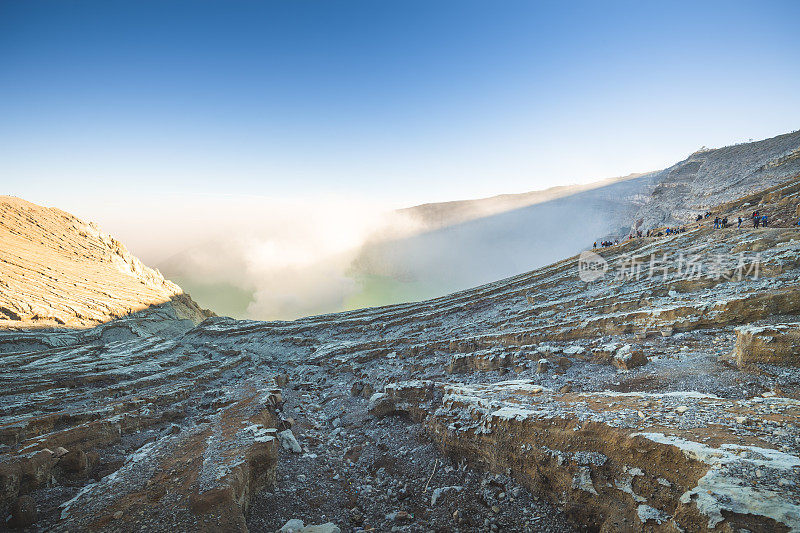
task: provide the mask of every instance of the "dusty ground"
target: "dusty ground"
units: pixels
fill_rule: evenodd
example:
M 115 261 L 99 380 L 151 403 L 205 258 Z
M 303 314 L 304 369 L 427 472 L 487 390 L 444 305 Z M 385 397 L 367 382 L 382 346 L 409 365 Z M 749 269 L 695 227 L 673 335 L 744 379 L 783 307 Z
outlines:
M 800 531 L 800 282 L 800 228 L 780 227 L 715 230 L 695 227 L 675 237 L 637 239 L 600 251 L 610 274 L 589 284 L 579 278 L 577 257 L 500 281 L 433 300 L 281 322 L 260 322 L 211 317 L 196 325 L 171 305 L 157 305 L 89 329 L 0 330 L 0 527 L 24 526 L 33 531 L 275 531 L 291 519 L 327 526 L 320 531 L 578 531 Z M 690 277 L 621 275 L 634 259 L 683 255 L 702 257 L 716 268 Z M 800 178 L 718 208 L 721 214 L 748 210 L 754 202 L 785 214 L 800 203 Z M 738 268 L 757 256 L 759 276 L 734 276 Z
M 306 523 L 318 524 L 332 521 L 344 530 L 407 531 L 531 531 L 563 532 L 576 531 L 562 513 L 549 504 L 530 495 L 525 489 L 503 474 L 495 475 L 471 468 L 466 461 L 441 455 L 418 425 L 403 417 L 379 419 L 366 414 L 367 400 L 329 391 L 294 391 L 285 395 L 286 406 L 283 410 L 297 421 L 294 432 L 305 450 L 298 455 L 283 449 L 277 470 L 278 481 L 274 490 L 266 490 L 254 498 L 248 524 L 251 531 L 275 531 L 290 519 L 301 517 Z M 442 493 L 432 506 L 432 498 L 437 489 Z

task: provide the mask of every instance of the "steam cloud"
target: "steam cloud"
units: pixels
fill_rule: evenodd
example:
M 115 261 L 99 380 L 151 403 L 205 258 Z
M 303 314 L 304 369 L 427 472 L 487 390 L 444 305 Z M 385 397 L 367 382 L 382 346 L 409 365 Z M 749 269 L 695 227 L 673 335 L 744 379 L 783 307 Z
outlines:
M 176 281 L 202 305 L 239 318 L 270 319 L 290 319 L 308 315 L 339 311 L 346 307 L 348 298 L 358 292 L 360 287 L 351 266 L 364 244 L 376 239 L 400 238 L 418 231 L 419 225 L 383 204 L 335 197 L 297 200 L 231 196 L 219 198 L 201 197 L 148 199 L 137 203 L 138 218 L 133 219 L 117 214 L 131 212 L 130 206 L 106 204 L 105 209 L 93 208 L 90 216 L 125 243 L 148 264 L 158 267 L 165 276 Z
M 358 307 L 429 298 L 521 273 L 577 253 L 607 233 L 619 230 L 631 197 L 643 186 L 632 180 L 591 190 L 538 199 L 538 203 L 477 212 L 474 219 L 445 205 L 443 213 L 415 209 L 398 211 L 373 202 L 331 197 L 300 200 L 283 200 L 254 197 L 201 197 L 149 199 L 136 203 L 139 217 L 119 216 L 131 212 L 130 206 L 106 204 L 104 210 L 76 214 L 99 221 L 104 228 L 127 244 L 131 251 L 178 283 L 202 305 L 231 316 L 263 320 L 288 319 Z

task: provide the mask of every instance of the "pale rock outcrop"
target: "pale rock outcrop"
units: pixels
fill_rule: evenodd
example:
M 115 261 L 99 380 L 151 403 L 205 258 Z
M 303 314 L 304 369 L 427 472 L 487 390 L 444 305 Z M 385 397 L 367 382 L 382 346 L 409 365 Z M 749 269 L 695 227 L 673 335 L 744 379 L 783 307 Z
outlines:
M 158 271 L 146 267 L 117 240 L 101 232 L 97 226 L 83 221 L 59 209 L 42 207 L 14 197 L 2 196 L 0 202 L 0 328 L 9 328 L 53 326 L 88 327 L 155 307 L 167 307 L 176 320 L 186 320 L 191 326 L 205 319 L 210 313 L 201 309 L 175 284 L 165 279 Z
M 800 366 L 800 323 L 787 323 L 762 326 L 743 326 L 736 328 L 736 342 L 734 353 L 736 363 L 741 366 L 751 363 L 767 363 L 792 366 Z

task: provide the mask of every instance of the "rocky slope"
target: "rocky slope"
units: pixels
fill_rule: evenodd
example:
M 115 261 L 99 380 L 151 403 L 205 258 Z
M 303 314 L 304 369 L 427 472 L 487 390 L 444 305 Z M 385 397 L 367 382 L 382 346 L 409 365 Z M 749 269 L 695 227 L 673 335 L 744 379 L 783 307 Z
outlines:
M 442 227 L 406 238 L 375 243 L 365 246 L 353 263 L 353 273 L 396 280 L 411 286 L 422 286 L 421 292 L 429 296 L 440 295 L 505 277 L 559 260 L 575 253 L 602 235 L 627 233 L 627 227 L 652 186 L 652 177 L 645 175 L 610 183 L 570 194 L 558 195 L 549 200 Z M 446 216 L 459 216 L 459 212 L 445 211 Z
M 325 237 L 309 249 L 295 246 L 299 242 L 314 242 L 318 229 L 287 240 L 281 227 L 270 222 L 254 225 L 263 229 L 252 231 L 252 221 L 240 223 L 225 233 L 203 232 L 207 240 L 188 247 L 176 246 L 175 255 L 157 265 L 205 305 L 231 317 L 260 319 L 291 318 L 312 314 L 433 298 L 537 268 L 583 250 L 596 241 L 626 237 L 632 228 L 645 230 L 668 224 L 675 225 L 720 204 L 779 183 L 800 172 L 800 131 L 756 142 L 698 152 L 664 170 L 578 185 L 471 200 L 425 204 L 397 211 L 391 217 L 356 217 L 359 208 L 328 209 L 316 227 L 325 227 Z M 285 227 L 304 227 L 312 209 L 299 205 L 284 217 Z M 326 254 L 324 242 L 337 242 L 340 235 L 350 235 L 346 248 Z M 287 266 L 283 260 L 272 260 L 277 258 L 305 257 L 302 267 Z M 351 215 L 362 220 L 347 224 Z
M 58 326 L 89 327 L 156 306 L 168 306 L 177 317 L 198 323 L 208 316 L 178 286 L 163 278 L 160 273 L 145 266 L 119 242 L 100 231 L 98 227 L 55 208 L 44 208 L 14 197 L 2 196 L 0 202 L 0 328 Z
M 279 322 L 240 321 L 215 316 L 182 333 L 156 325 L 173 317 L 132 314 L 88 330 L 0 331 L 0 507 L 8 525 L 53 531 L 391 531 L 800 531 L 800 405 L 800 229 L 795 225 L 800 198 L 800 177 L 712 208 L 732 220 L 756 207 L 777 223 L 771 226 L 715 229 L 706 221 L 674 236 L 638 239 L 434 300 Z
M 800 130 L 768 139 L 710 150 L 698 151 L 679 163 L 653 174 L 654 185 L 647 202 L 640 207 L 633 220 L 634 224 L 647 229 L 658 226 L 681 223 L 718 205 L 778 184 L 800 173 Z
M 423 204 L 408 208 L 398 210 L 398 213 L 420 223 L 422 227 L 429 231 L 505 212 L 555 200 L 588 191 L 604 187 L 644 176 L 646 173 L 635 173 L 627 176 L 612 178 L 586 184 L 578 185 L 557 186 L 542 190 L 511 194 L 504 194 L 486 198 Z
M 760 141 L 698 152 L 664 170 L 586 185 L 469 201 L 422 205 L 401 211 L 428 226 L 424 232 L 399 239 L 380 241 L 366 245 L 354 262 L 352 270 L 356 275 L 375 277 L 401 285 L 400 294 L 436 296 L 494 280 L 547 264 L 578 252 L 595 241 L 627 237 L 631 228 L 645 230 L 661 226 L 680 224 L 718 205 L 777 184 L 800 173 L 800 131 Z

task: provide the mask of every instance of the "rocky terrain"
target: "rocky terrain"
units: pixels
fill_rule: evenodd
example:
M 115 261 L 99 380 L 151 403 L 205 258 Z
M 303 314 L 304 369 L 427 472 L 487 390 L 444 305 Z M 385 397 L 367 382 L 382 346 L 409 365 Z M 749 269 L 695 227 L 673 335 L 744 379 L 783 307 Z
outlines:
M 159 305 L 167 307 L 177 316 L 198 323 L 210 314 L 202 310 L 173 283 L 167 280 L 158 272 L 147 267 L 129 253 L 123 244 L 103 233 L 94 224 L 85 222 L 59 209 L 41 207 L 14 197 L 0 196 L 0 317 L 0 328 L 64 326 L 71 327 L 89 327 Z
M 401 211 L 424 224 L 426 231 L 399 239 L 381 240 L 366 245 L 353 263 L 353 272 L 397 281 L 411 293 L 436 296 L 506 277 L 571 256 L 596 241 L 626 237 L 632 229 L 645 231 L 660 226 L 681 224 L 719 205 L 775 185 L 800 173 L 800 131 L 760 141 L 698 152 L 664 170 L 576 186 L 469 201 L 428 204 Z
M 634 219 L 634 227 L 651 228 L 655 226 L 678 224 L 716 206 L 771 187 L 800 173 L 800 130 L 768 139 L 710 150 L 701 150 L 692 154 L 686 159 L 666 169 L 652 174 L 653 186 L 645 203 L 641 205 Z
M 800 177 L 794 175 L 707 208 L 734 221 L 756 209 L 770 217 L 771 226 L 714 229 L 709 217 L 676 235 L 635 239 L 472 289 L 431 300 L 279 322 L 257 322 L 210 316 L 196 323 L 161 301 L 99 246 L 92 262 L 107 281 L 90 285 L 76 267 L 48 260 L 58 270 L 45 297 L 49 316 L 78 316 L 58 313 L 107 290 L 105 315 L 93 315 L 93 328 L 31 328 L 22 303 L 9 299 L 8 327 L 0 332 L 0 507 L 2 526 L 39 531 L 664 531 L 800 531 L 800 232 Z M 56 217 L 84 232 L 68 215 L 23 204 L 22 215 L 3 218 L 4 244 L 47 224 L 38 217 Z M 44 271 L 32 254 L 17 252 L 18 279 Z M 150 302 L 120 313 L 109 302 Z M 38 239 L 51 254 L 65 243 L 46 244 L 55 227 Z M 124 283 L 140 283 L 142 290 L 129 297 Z M 82 285 L 75 294 L 66 284 Z
M 398 213 L 419 222 L 424 229 L 429 231 L 501 213 L 563 198 L 573 195 L 641 177 L 647 173 L 636 173 L 625 176 L 607 179 L 586 184 L 561 186 L 556 186 L 543 190 L 512 194 L 503 194 L 486 198 L 423 204 L 398 210 Z
M 721 204 L 773 186 L 800 173 L 800 131 L 768 139 L 711 150 L 702 149 L 666 169 L 583 184 L 477 199 L 425 204 L 395 211 L 391 216 L 362 218 L 352 225 L 338 223 L 359 212 L 359 207 L 331 211 L 316 225 L 330 234 L 311 250 L 302 249 L 301 257 L 309 256 L 311 265 L 287 269 L 282 261 L 270 262 L 261 257 L 261 246 L 279 256 L 292 257 L 299 253 L 294 244 L 314 240 L 315 231 L 289 239 L 279 239 L 283 227 L 304 226 L 294 219 L 305 210 L 297 205 L 280 225 L 269 229 L 270 223 L 254 224 L 248 219 L 213 237 L 215 227 L 229 223 L 230 215 L 210 225 L 204 240 L 187 247 L 179 241 L 170 259 L 151 257 L 166 276 L 178 282 L 204 306 L 235 318 L 284 319 L 363 307 L 423 300 L 480 285 L 546 265 L 577 253 L 596 241 L 626 237 L 632 229 L 644 231 L 663 225 L 678 225 Z M 335 227 L 342 227 L 342 235 L 357 234 L 345 248 L 325 255 L 323 242 L 337 241 Z M 253 226 L 269 228 L 256 233 Z M 316 218 L 310 213 L 302 219 Z

